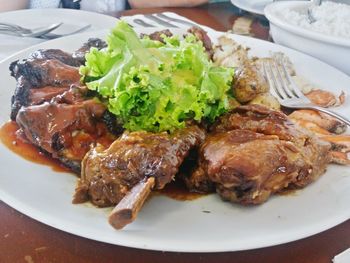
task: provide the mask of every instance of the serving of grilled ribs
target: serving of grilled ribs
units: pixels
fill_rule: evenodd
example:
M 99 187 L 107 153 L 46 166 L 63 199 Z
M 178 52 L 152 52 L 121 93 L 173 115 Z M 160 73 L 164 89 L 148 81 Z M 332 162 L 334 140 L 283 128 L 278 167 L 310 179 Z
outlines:
M 223 199 L 244 204 L 259 204 L 267 200 L 272 194 L 289 187 L 303 187 L 317 179 L 325 170 L 329 160 L 329 154 L 330 144 L 320 140 L 291 122 L 282 112 L 270 110 L 262 106 L 253 105 L 239 107 L 233 112 L 225 115 L 211 128 L 211 132 L 201 146 L 198 168 L 191 176 L 185 179 L 187 185 L 191 190 L 203 192 L 215 189 Z

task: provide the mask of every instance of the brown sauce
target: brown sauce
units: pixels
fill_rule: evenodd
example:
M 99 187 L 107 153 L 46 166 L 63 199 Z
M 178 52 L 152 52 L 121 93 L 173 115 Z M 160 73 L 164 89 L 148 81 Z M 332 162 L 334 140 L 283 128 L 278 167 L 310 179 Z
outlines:
M 208 194 L 202 194 L 193 192 L 189 192 L 189 191 L 181 180 L 177 180 L 170 183 L 166 185 L 164 189 L 160 190 L 153 191 L 152 194 L 155 195 L 164 195 L 170 198 L 180 201 L 188 201 L 198 199 L 198 198 L 206 196 Z
M 29 143 L 22 137 L 18 131 L 19 129 L 18 125 L 13 121 L 9 121 L 3 125 L 0 129 L 0 141 L 10 150 L 25 159 L 34 163 L 45 165 L 51 167 L 53 171 L 58 172 L 71 172 L 69 169 L 63 166 L 57 161 L 47 156 L 41 152 L 36 147 Z
M 25 159 L 34 163 L 45 165 L 51 167 L 53 171 L 58 172 L 67 172 L 72 173 L 69 169 L 63 166 L 56 160 L 42 153 L 39 149 L 28 142 L 23 138 L 19 132 L 19 128 L 16 122 L 10 121 L 1 126 L 0 131 L 0 141 L 10 150 Z M 152 192 L 152 195 L 164 195 L 168 197 L 176 200 L 183 201 L 194 200 L 199 198 L 205 196 L 205 194 L 193 193 L 188 191 L 185 185 L 179 179 L 167 185 L 164 189 L 155 191 Z

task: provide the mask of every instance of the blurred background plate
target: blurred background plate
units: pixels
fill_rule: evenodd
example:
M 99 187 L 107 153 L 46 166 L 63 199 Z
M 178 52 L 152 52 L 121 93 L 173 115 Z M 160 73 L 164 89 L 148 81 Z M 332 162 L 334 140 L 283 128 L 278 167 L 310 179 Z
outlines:
M 92 26 L 87 31 L 93 31 L 103 29 L 112 28 L 118 20 L 117 18 L 93 12 L 70 9 L 25 9 L 21 10 L 1 13 L 0 18 L 0 22 L 13 23 L 25 27 L 32 28 L 50 25 L 50 24 L 64 22 L 61 26 L 52 32 L 56 34 L 65 34 L 79 29 L 90 24 Z M 0 34 L 0 60 L 20 50 L 45 41 L 46 40 L 35 38 L 25 38 Z
M 241 9 L 245 11 L 246 11 L 257 14 L 264 15 L 264 9 L 266 5 L 273 2 L 273 0 L 231 0 L 231 3 Z

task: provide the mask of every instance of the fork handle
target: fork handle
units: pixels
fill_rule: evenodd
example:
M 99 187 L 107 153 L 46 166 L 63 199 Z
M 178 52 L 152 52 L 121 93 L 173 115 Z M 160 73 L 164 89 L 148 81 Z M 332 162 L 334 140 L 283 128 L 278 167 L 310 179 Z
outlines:
M 319 111 L 327 114 L 333 117 L 334 117 L 340 121 L 350 126 L 350 120 L 344 116 L 340 114 L 322 107 L 316 106 L 299 106 L 296 108 L 301 109 L 311 109 Z

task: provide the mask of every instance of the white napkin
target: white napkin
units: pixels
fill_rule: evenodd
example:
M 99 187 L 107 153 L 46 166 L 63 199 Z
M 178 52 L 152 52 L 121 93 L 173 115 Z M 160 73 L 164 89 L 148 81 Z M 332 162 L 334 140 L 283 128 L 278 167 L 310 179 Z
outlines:
M 8 35 L 0 34 L 0 61 L 5 58 L 21 50 L 42 42 L 46 40 L 35 38 L 27 38 L 12 36 Z
M 339 254 L 334 257 L 333 262 L 334 263 L 349 263 L 350 261 L 350 248 L 346 250 Z
M 159 28 L 167 28 L 147 18 L 143 15 L 135 15 L 131 16 L 124 16 L 120 18 L 124 20 L 133 27 L 143 27 L 135 22 L 135 19 L 140 19 L 149 24 Z M 185 17 L 184 17 L 172 12 L 165 12 L 161 14 L 163 14 L 169 17 L 184 20 L 191 23 L 195 24 L 200 27 L 207 31 L 213 31 L 213 29 L 203 25 L 197 23 Z M 189 25 L 185 25 L 181 23 L 162 18 L 160 18 L 160 19 L 170 23 L 177 26 L 177 27 L 186 29 L 192 26 Z

